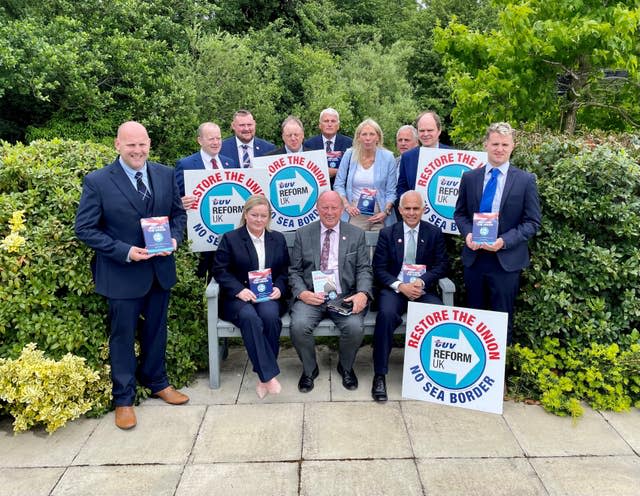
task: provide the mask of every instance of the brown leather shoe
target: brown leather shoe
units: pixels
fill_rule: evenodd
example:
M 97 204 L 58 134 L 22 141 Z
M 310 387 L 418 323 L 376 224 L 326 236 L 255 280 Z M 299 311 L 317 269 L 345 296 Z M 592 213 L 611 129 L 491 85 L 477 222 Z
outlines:
M 169 404 L 176 405 L 184 404 L 189 401 L 189 397 L 186 395 L 178 391 L 172 386 L 168 386 L 168 387 L 160 391 L 156 392 L 153 396 L 161 399 Z
M 136 417 L 133 406 L 120 406 L 115 408 L 115 425 L 119 428 L 124 430 L 128 430 L 136 426 L 137 422 Z

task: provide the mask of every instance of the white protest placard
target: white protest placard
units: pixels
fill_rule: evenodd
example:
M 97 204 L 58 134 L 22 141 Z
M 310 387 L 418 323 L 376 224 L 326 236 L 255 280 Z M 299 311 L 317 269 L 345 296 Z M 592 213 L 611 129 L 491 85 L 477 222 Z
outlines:
M 403 374 L 402 397 L 493 413 L 501 414 L 503 406 L 504 378 L 508 313 L 410 302 L 408 306 Z
M 443 232 L 451 234 L 459 234 L 454 218 L 454 214 L 461 178 L 464 172 L 483 166 L 486 162 L 487 156 L 486 152 L 420 147 L 416 179 L 416 189 L 422 193 L 426 202 L 423 219 L 428 222 L 440 228 Z
M 253 194 L 264 194 L 268 199 L 268 175 L 266 171 L 253 169 L 221 169 L 217 170 L 184 170 L 185 191 L 187 195 L 194 195 L 197 199 L 193 207 L 187 210 L 187 230 L 188 238 L 191 242 L 191 250 L 195 252 L 212 251 L 218 246 L 222 234 L 238 227 L 241 218 L 242 210 L 247 198 Z
M 271 228 L 278 231 L 293 231 L 318 219 L 319 215 L 316 208 L 316 204 L 319 194 L 330 188 L 326 154 L 324 150 L 315 150 L 282 155 L 255 157 L 253 161 L 253 168 L 267 170 L 269 177 L 269 196 L 273 211 Z

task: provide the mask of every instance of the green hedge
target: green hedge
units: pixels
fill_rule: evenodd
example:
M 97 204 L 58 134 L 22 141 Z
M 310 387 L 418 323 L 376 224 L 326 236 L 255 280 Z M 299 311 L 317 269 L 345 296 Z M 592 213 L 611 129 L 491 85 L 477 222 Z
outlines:
M 49 141 L 35 141 L 28 146 L 3 144 L 0 148 L 0 241 L 11 233 L 11 220 L 16 211 L 24 211 L 24 228 L 19 233 L 26 243 L 15 251 L 0 250 L 0 358 L 17 358 L 27 343 L 33 343 L 49 357 L 58 359 L 69 352 L 84 358 L 93 369 L 100 370 L 107 359 L 106 301 L 95 293 L 89 267 L 92 251 L 74 237 L 73 226 L 84 175 L 114 160 L 115 150 L 107 146 L 69 141 L 53 140 Z M 203 282 L 194 276 L 196 257 L 183 245 L 177 253 L 179 282 L 173 290 L 169 313 L 168 374 L 172 383 L 179 387 L 187 383 L 195 371 L 206 364 L 206 325 Z

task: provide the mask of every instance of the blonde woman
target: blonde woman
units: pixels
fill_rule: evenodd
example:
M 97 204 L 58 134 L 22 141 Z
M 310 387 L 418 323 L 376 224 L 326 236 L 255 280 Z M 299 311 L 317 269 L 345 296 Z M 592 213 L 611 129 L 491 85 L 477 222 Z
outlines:
M 345 208 L 342 220 L 347 221 L 365 230 L 377 231 L 386 225 L 395 224 L 395 215 L 393 207 L 396 196 L 397 170 L 397 163 L 392 153 L 383 147 L 383 134 L 379 125 L 373 119 L 366 119 L 358 125 L 355 134 L 352 148 L 345 153 L 341 161 L 334 186 L 334 190 L 340 194 Z
M 240 328 L 248 355 L 259 378 L 256 388 L 257 395 L 262 399 L 268 394 L 278 394 L 282 389 L 277 377 L 280 372 L 277 362 L 279 347 L 279 339 L 282 327 L 281 317 L 286 311 L 286 295 L 288 275 L 289 257 L 285 239 L 281 233 L 268 230 L 271 217 L 271 205 L 264 195 L 251 195 L 244 205 L 240 227 L 223 235 L 215 255 L 212 272 L 220 287 L 219 311 L 222 318 L 231 322 Z M 257 295 L 250 289 L 249 271 L 271 269 L 273 289 L 266 301 L 258 301 Z

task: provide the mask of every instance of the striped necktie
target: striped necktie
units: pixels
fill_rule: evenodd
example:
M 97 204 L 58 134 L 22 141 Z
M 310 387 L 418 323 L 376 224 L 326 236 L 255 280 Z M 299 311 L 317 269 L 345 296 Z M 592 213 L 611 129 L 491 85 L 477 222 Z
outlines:
M 245 168 L 250 168 L 251 166 L 251 160 L 248 151 L 248 145 L 245 144 L 241 145 L 241 146 L 243 150 L 242 159 L 242 167 Z

